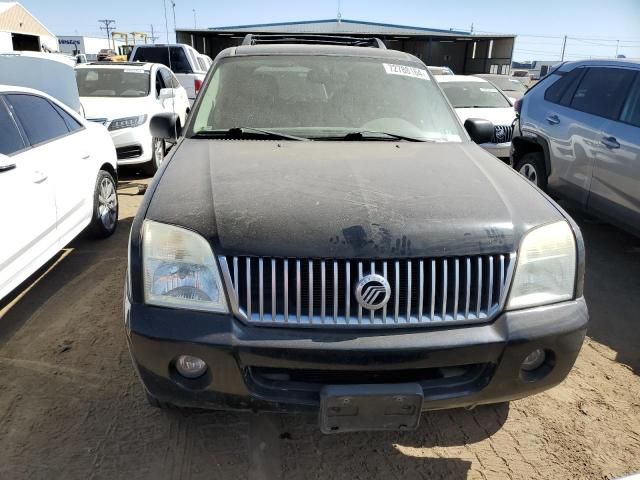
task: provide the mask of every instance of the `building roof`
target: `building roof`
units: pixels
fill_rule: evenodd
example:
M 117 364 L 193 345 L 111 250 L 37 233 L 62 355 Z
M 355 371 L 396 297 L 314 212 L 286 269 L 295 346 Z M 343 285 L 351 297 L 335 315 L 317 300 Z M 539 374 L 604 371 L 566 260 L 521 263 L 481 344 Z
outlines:
M 34 16 L 18 2 L 0 2 L 0 31 L 4 31 L 31 35 L 55 37 L 55 35 L 50 31 Z
M 226 26 L 203 29 L 191 29 L 185 28 L 177 30 L 192 32 L 196 31 L 226 33 L 224 32 L 247 33 L 277 33 L 300 34 L 328 34 L 361 35 L 402 36 L 471 36 L 472 32 L 450 29 L 440 29 L 373 22 L 345 19 L 323 19 L 319 20 L 243 25 Z M 513 35 L 492 35 L 492 37 L 513 37 Z

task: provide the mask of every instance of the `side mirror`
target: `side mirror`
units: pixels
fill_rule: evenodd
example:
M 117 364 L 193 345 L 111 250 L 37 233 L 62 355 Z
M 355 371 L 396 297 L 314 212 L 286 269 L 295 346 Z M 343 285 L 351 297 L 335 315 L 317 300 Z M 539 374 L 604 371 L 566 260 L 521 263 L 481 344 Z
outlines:
M 492 122 L 483 119 L 469 118 L 464 123 L 464 128 L 469 134 L 471 138 L 475 143 L 480 144 L 491 142 L 494 135 L 494 126 Z
M 11 170 L 16 168 L 16 165 L 14 161 L 9 157 L 3 154 L 0 154 L 0 173 Z
M 163 100 L 175 97 L 174 90 L 170 88 L 163 88 L 159 91 L 158 98 L 162 100 Z
M 153 116 L 150 121 L 150 131 L 152 136 L 156 138 L 160 138 L 175 141 L 180 137 L 182 128 L 179 123 L 179 118 L 177 114 L 168 112 L 163 112 Z

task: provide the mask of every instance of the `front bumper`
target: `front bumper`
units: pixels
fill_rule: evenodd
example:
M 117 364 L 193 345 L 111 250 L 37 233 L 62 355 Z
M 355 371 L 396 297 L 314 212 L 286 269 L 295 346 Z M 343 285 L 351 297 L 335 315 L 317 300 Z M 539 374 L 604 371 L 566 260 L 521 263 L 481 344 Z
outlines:
M 506 142 L 502 143 L 487 143 L 481 144 L 479 145 L 493 155 L 501 159 L 509 159 L 511 146 L 511 142 Z
M 339 378 L 341 383 L 395 383 L 414 375 L 412 382 L 421 384 L 424 394 L 423 410 L 468 406 L 513 400 L 543 391 L 560 383 L 569 373 L 579 353 L 587 329 L 588 313 L 584 299 L 543 307 L 503 313 L 491 323 L 465 326 L 384 331 L 360 330 L 340 331 L 248 326 L 229 315 L 177 310 L 130 303 L 125 294 L 125 324 L 133 363 L 147 392 L 157 399 L 180 406 L 220 409 L 264 411 L 306 411 L 319 409 L 323 377 L 329 385 Z M 175 369 L 175 358 L 186 354 L 201 357 L 209 367 L 204 376 L 194 380 L 181 377 Z M 520 370 L 521 362 L 535 349 L 544 349 L 548 358 L 543 366 L 529 374 Z
M 113 142 L 117 152 L 131 152 L 134 147 L 139 147 L 140 153 L 134 155 L 126 154 L 124 159 L 119 154 L 118 165 L 127 165 L 147 163 L 152 160 L 152 137 L 149 131 L 149 124 L 146 122 L 139 126 L 131 128 L 125 128 L 117 130 L 109 131 Z

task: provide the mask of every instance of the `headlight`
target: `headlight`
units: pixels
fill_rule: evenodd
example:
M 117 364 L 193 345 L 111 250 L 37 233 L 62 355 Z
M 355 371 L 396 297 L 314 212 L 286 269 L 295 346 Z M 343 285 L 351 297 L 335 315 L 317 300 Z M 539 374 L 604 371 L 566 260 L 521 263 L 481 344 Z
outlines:
M 142 245 L 145 302 L 148 304 L 179 308 L 227 313 L 228 310 L 219 271 L 212 251 L 207 241 L 198 234 L 182 228 L 148 220 L 144 222 Z
M 109 131 L 116 130 L 126 128 L 130 128 L 138 126 L 143 124 L 147 118 L 147 114 L 137 116 L 121 118 L 117 119 L 111 121 L 108 127 Z
M 567 222 L 562 221 L 533 229 L 527 233 L 521 243 L 507 308 L 514 309 L 536 306 L 559 302 L 573 298 L 574 292 L 576 272 L 576 242 L 571 228 Z

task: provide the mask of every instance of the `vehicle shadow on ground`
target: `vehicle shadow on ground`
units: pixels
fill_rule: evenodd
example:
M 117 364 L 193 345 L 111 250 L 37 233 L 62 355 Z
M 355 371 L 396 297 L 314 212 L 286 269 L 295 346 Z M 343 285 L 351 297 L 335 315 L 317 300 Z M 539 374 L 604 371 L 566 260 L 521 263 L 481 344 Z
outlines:
M 640 374 L 640 313 L 640 247 L 640 238 L 635 237 L 611 225 L 594 220 L 580 213 L 572 211 L 570 213 L 579 224 L 584 237 L 586 252 L 585 295 L 589 310 L 590 322 L 587 335 L 594 340 L 609 347 L 617 352 L 615 360 L 631 367 L 636 374 Z
M 24 323 L 40 312 L 48 301 L 75 279 L 79 277 L 86 271 L 107 258 L 111 258 L 115 261 L 126 260 L 127 239 L 133 218 L 120 218 L 116 232 L 109 238 L 102 240 L 91 238 L 85 231 L 81 234 L 42 267 L 0 301 L 0 347 L 9 341 L 14 333 L 20 329 Z

